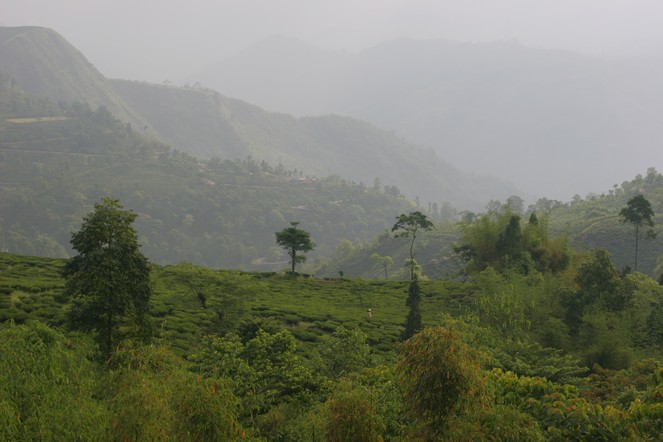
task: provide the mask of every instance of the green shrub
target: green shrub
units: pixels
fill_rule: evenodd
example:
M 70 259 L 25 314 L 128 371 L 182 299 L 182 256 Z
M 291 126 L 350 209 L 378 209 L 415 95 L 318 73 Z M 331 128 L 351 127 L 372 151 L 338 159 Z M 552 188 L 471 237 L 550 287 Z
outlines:
M 442 327 L 426 328 L 405 342 L 397 368 L 398 377 L 404 388 L 406 401 L 416 419 L 420 421 L 426 431 L 434 435 L 442 433 L 450 416 L 454 412 L 478 397 L 483 385 L 482 375 L 477 358 L 454 331 Z
M 355 441 L 360 442 L 376 442 L 384 440 L 382 435 L 386 429 L 385 423 L 381 416 L 377 413 L 376 394 L 373 389 L 362 386 L 356 386 L 348 381 L 341 381 L 336 387 L 325 404 L 325 424 L 324 431 L 326 441 L 335 442 Z

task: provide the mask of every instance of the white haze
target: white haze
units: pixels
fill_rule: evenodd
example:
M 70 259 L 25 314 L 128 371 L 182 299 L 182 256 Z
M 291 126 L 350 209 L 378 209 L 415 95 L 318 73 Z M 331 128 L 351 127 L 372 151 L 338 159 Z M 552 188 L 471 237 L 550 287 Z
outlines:
M 661 52 L 663 44 L 663 3 L 659 0 L 348 0 L 321 1 L 315 0 L 195 0 L 183 1 L 161 0 L 1 0 L 0 5 L 0 24 L 6 26 L 38 25 L 55 29 L 82 51 L 106 77 L 162 82 L 167 79 L 177 81 L 213 62 L 231 55 L 251 44 L 273 34 L 279 34 L 297 38 L 327 49 L 357 51 L 386 40 L 404 37 L 425 39 L 440 38 L 473 42 L 515 40 L 526 46 L 567 49 L 592 54 L 637 54 Z
M 444 39 L 462 42 L 516 42 L 523 46 L 546 49 L 563 49 L 602 57 L 642 56 L 663 58 L 663 1 L 659 0 L 296 0 L 137 0 L 0 0 L 0 26 L 42 26 L 54 29 L 81 51 L 106 77 L 161 83 L 168 80 L 176 84 L 193 81 L 204 68 L 228 59 L 248 47 L 273 35 L 293 37 L 324 49 L 356 53 L 385 41 L 406 37 L 418 39 Z M 522 154 L 510 152 L 508 139 L 518 133 L 506 133 L 507 143 L 491 145 L 496 154 L 520 159 L 524 162 L 494 169 L 489 156 L 483 158 L 488 165 L 482 169 L 476 157 L 468 159 L 463 151 L 455 158 L 442 144 L 440 155 L 469 171 L 487 173 L 511 180 L 523 189 L 544 196 L 566 199 L 573 193 L 604 192 L 613 184 L 629 179 L 652 165 L 660 170 L 658 151 L 663 135 L 654 121 L 649 132 L 635 130 L 636 134 L 626 139 L 614 137 L 613 149 L 629 161 L 621 161 L 607 146 L 597 145 L 580 148 L 571 155 L 559 153 L 559 159 L 570 161 L 583 170 L 581 174 L 551 161 L 547 171 L 534 180 L 541 158 L 524 160 Z M 631 118 L 658 119 L 663 93 L 648 90 L 644 82 L 639 95 L 647 97 L 643 102 L 627 93 L 633 107 L 621 111 L 640 108 L 657 110 L 644 116 L 634 113 Z M 422 140 L 408 133 L 408 139 L 434 146 L 436 140 Z M 382 121 L 372 121 L 387 130 L 399 130 Z M 656 72 L 641 71 L 643 77 L 656 77 Z M 266 105 L 245 95 L 238 98 Z M 555 133 L 563 138 L 569 132 L 558 129 Z M 258 79 L 267 87 L 268 79 Z M 282 106 L 271 110 L 291 110 Z M 561 178 L 557 170 L 567 171 Z M 296 103 L 289 94 L 290 104 Z M 559 184 L 563 177 L 566 187 Z M 641 70 L 633 65 L 631 71 Z

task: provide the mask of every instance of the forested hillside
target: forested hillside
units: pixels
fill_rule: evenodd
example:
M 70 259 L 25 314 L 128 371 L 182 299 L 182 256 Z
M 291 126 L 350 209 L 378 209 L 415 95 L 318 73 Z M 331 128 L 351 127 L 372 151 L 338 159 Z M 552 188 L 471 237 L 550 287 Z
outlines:
M 248 155 L 258 159 L 320 176 L 338 175 L 348 179 L 373 184 L 376 179 L 396 186 L 409 198 L 417 196 L 424 202 L 449 203 L 462 208 L 476 208 L 492 198 L 504 198 L 517 192 L 516 188 L 507 182 L 488 177 L 464 173 L 444 161 L 431 150 L 424 150 L 367 123 L 346 117 L 334 116 L 296 118 L 285 114 L 271 113 L 241 101 L 224 97 L 212 90 L 176 87 L 115 80 L 110 83 L 120 95 L 150 123 L 148 129 L 177 149 L 202 158 L 218 157 L 222 159 L 243 158 Z
M 43 28 L 24 27 L 20 28 L 2 28 L 0 51 L 0 71 L 19 88 L 36 98 L 47 98 L 56 103 L 86 102 L 93 110 L 103 105 L 123 123 L 129 123 L 139 132 L 167 143 L 177 150 L 202 159 L 245 159 L 249 154 L 257 161 L 322 177 L 333 175 L 370 185 L 377 179 L 386 185 L 395 186 L 409 198 L 419 197 L 422 202 L 452 203 L 456 207 L 477 209 L 491 199 L 501 199 L 520 192 L 511 183 L 484 175 L 475 175 L 460 171 L 434 152 L 409 143 L 390 132 L 382 130 L 365 122 L 344 117 L 330 116 L 300 118 L 268 112 L 240 100 L 227 98 L 209 89 L 168 86 L 118 80 L 109 81 L 76 50 L 54 31 Z
M 503 202 L 491 201 L 482 212 L 464 212 L 450 219 L 443 217 L 437 219 L 435 230 L 422 233 L 417 257 L 425 275 L 435 278 L 459 276 L 462 266 L 454 249 L 459 243 L 463 227 L 477 223 L 483 214 L 496 219 L 513 212 L 526 221 L 533 212 L 544 222 L 551 236 L 568 238 L 569 244 L 580 253 L 600 248 L 609 251 L 619 269 L 634 269 L 635 233 L 632 225 L 625 223 L 619 212 L 626 206 L 629 199 L 637 195 L 643 195 L 652 205 L 655 238 L 643 235 L 639 246 L 638 270 L 657 279 L 663 272 L 663 231 L 660 226 L 663 222 L 663 176 L 653 168 L 649 168 L 646 173 L 600 194 L 591 194 L 584 198 L 576 195 L 570 202 L 542 198 L 527 207 L 520 198 L 511 198 Z M 373 254 L 383 257 L 390 257 L 393 262 L 387 269 L 389 278 L 398 278 L 404 272 L 399 266 L 407 257 L 408 243 L 393 237 L 389 232 L 385 232 L 370 242 L 341 248 L 333 261 L 326 263 L 319 271 L 320 275 L 331 276 L 339 269 L 347 269 L 347 274 L 372 279 L 384 278 L 384 267 Z
M 412 208 L 412 203 L 398 195 L 398 191 L 349 182 L 338 177 L 317 178 L 251 159 L 202 161 L 175 150 L 118 121 L 104 108 L 94 111 L 83 105 L 57 106 L 33 99 L 7 83 L 1 95 L 23 118 L 6 118 L 0 122 L 0 248 L 11 252 L 49 256 L 66 256 L 69 251 L 70 234 L 79 226 L 82 215 L 103 196 L 112 195 L 140 214 L 137 223 L 143 250 L 150 259 L 159 263 L 194 262 L 215 267 L 277 269 L 287 266 L 287 258 L 275 242 L 274 233 L 296 220 L 311 233 L 318 246 L 312 256 L 330 256 L 342 240 L 365 241 L 389 226 L 393 215 Z

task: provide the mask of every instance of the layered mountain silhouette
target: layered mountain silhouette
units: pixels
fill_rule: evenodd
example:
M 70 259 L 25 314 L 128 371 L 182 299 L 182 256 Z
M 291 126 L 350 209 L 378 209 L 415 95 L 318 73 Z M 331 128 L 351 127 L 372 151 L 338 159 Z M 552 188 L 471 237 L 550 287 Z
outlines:
M 271 110 L 301 115 L 335 113 L 363 119 L 416 143 L 433 148 L 439 155 L 462 169 L 504 177 L 538 195 L 569 200 L 573 194 L 602 190 L 655 164 L 663 139 L 660 116 L 663 112 L 663 61 L 641 59 L 611 59 L 586 56 L 566 51 L 529 48 L 512 42 L 471 44 L 439 40 L 395 40 L 355 53 L 329 52 L 290 38 L 272 37 L 250 47 L 233 57 L 210 65 L 192 78 L 227 95 L 239 97 Z
M 459 208 L 480 209 L 491 199 L 502 199 L 519 192 L 513 184 L 495 178 L 461 172 L 430 149 L 422 148 L 364 121 L 332 115 L 304 118 L 266 111 L 245 101 L 228 98 L 211 89 L 180 87 L 107 79 L 75 48 L 53 30 L 36 27 L 0 28 L 0 73 L 11 78 L 21 89 L 33 96 L 58 101 L 88 103 L 91 107 L 104 106 L 120 119 L 149 136 L 157 137 L 183 152 L 203 158 L 217 157 L 221 159 L 252 157 L 317 176 L 337 175 L 372 185 L 377 177 L 384 185 L 397 186 L 404 195 L 411 197 L 419 196 L 422 202 L 448 202 Z M 269 81 L 270 73 L 264 72 L 265 81 Z

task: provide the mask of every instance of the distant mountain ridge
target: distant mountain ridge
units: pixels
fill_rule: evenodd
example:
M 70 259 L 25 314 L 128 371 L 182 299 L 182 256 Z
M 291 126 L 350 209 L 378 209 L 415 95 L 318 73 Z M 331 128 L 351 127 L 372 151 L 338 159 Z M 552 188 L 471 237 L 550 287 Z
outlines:
M 25 92 L 36 97 L 47 98 L 53 102 L 84 102 L 95 108 L 103 105 L 120 119 L 140 127 L 143 122 L 140 116 L 123 101 L 114 91 L 105 78 L 80 52 L 57 33 L 48 28 L 31 27 L 0 27 L 0 72 L 14 79 Z
M 55 32 L 44 28 L 27 27 L 23 28 L 3 28 L 0 32 L 0 72 L 14 79 L 20 88 L 32 95 L 66 102 L 81 101 L 94 107 L 104 105 L 121 120 L 131 124 L 146 135 L 159 138 L 179 150 L 201 158 L 217 157 L 224 159 L 251 157 L 319 176 L 337 175 L 371 185 L 377 177 L 385 185 L 396 186 L 406 195 L 412 198 L 419 196 L 422 202 L 448 202 L 459 208 L 482 208 L 490 199 L 503 199 L 519 191 L 511 184 L 485 176 L 474 176 L 460 171 L 433 153 L 408 143 L 392 134 L 361 121 L 336 116 L 300 118 L 268 112 L 239 100 L 227 98 L 214 91 L 188 87 L 184 88 L 118 80 L 107 80 L 78 51 Z
M 346 117 L 334 116 L 296 118 L 285 114 L 271 113 L 239 100 L 226 98 L 213 91 L 188 88 L 179 88 L 118 80 L 111 80 L 115 90 L 134 108 L 144 115 L 150 126 L 160 137 L 178 149 L 200 157 L 243 158 L 248 156 L 318 176 L 337 175 L 372 185 L 376 177 L 385 185 L 395 185 L 409 197 L 419 196 L 422 201 L 446 201 L 459 208 L 482 208 L 487 200 L 503 198 L 519 192 L 514 186 L 490 177 L 466 174 L 440 159 L 434 152 L 409 145 L 400 139 L 367 123 Z M 169 110 L 162 113 L 154 104 Z
M 319 49 L 316 53 L 308 43 L 274 36 L 228 59 L 212 64 L 192 78 L 227 95 L 240 97 L 271 110 L 301 115 L 334 113 L 363 119 L 395 133 L 412 142 L 432 147 L 439 155 L 462 169 L 504 177 L 540 196 L 569 200 L 574 193 L 596 192 L 615 184 L 622 176 L 631 176 L 651 166 L 663 141 L 659 118 L 663 111 L 663 60 L 614 60 L 585 56 L 567 51 L 530 48 L 508 42 L 472 44 L 438 40 L 418 40 L 402 39 L 384 43 L 357 53 L 336 53 Z

